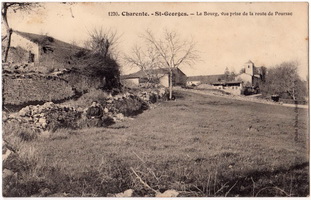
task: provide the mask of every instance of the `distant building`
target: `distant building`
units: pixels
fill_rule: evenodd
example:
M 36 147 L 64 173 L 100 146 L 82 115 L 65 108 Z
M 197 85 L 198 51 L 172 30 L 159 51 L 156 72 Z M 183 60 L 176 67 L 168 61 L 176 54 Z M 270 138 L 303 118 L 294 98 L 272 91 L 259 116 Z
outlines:
M 192 76 L 188 77 L 187 81 L 187 85 L 190 86 L 194 86 L 201 85 L 202 89 L 204 84 L 205 84 L 210 86 L 211 88 L 220 89 L 236 95 L 240 95 L 245 89 L 246 88 L 250 89 L 248 93 L 254 93 L 258 92 L 258 88 L 260 84 L 264 79 L 265 77 L 265 73 L 263 68 L 261 67 L 255 67 L 254 63 L 251 61 L 247 61 L 243 66 L 243 73 L 240 74 L 234 77 L 233 76 L 233 80 L 227 79 L 225 74 L 212 75 L 200 76 Z
M 241 92 L 243 88 L 243 85 L 241 81 L 227 81 L 225 82 L 216 82 L 212 83 L 212 85 L 215 89 L 219 89 L 230 93 L 236 95 L 241 95 Z
M 249 61 L 245 63 L 243 67 L 244 69 L 244 73 L 242 73 L 236 76 L 235 79 L 237 81 L 242 81 L 244 86 L 251 87 L 258 87 L 260 83 L 264 78 L 265 75 L 261 68 L 255 67 L 254 63 L 253 62 L 249 60 Z
M 217 75 L 210 75 L 194 76 L 189 76 L 187 79 L 187 85 L 189 86 L 203 84 L 212 84 L 212 83 L 221 81 L 224 77 L 224 74 L 219 74 Z
M 121 82 L 125 85 L 133 87 L 137 87 L 146 83 L 152 83 L 159 84 L 165 87 L 169 87 L 170 79 L 170 70 L 167 68 L 157 68 L 159 69 L 142 70 L 138 71 L 138 72 L 127 75 L 125 75 L 121 76 Z M 172 72 L 173 72 L 172 82 L 173 86 L 185 86 L 186 84 L 187 77 L 179 68 L 175 68 Z
M 9 52 L 7 61 L 10 63 L 33 63 L 38 65 L 45 66 L 53 67 L 55 66 L 59 68 L 66 64 L 70 64 L 70 56 L 78 52 L 83 49 L 83 48 L 61 41 L 49 36 L 45 35 L 36 34 L 17 31 L 13 31 L 11 42 L 11 46 Z

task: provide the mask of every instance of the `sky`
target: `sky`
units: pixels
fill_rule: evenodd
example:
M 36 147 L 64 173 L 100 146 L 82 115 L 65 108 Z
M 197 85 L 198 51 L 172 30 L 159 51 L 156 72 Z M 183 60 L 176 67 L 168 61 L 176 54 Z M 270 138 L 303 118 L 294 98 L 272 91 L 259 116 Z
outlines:
M 57 3 L 44 3 L 44 7 L 27 12 L 9 13 L 8 17 L 11 27 L 16 30 L 40 34 L 45 34 L 70 43 L 74 41 L 81 45 L 88 39 L 88 33 L 95 28 L 110 29 L 116 31 L 120 36 L 118 47 L 121 55 L 129 55 L 134 44 L 144 44 L 139 35 L 143 34 L 146 29 L 150 29 L 156 36 L 160 36 L 165 29 L 176 31 L 183 39 L 193 39 L 196 43 L 196 48 L 201 59 L 191 66 L 180 66 L 181 70 L 188 76 L 199 75 L 220 74 L 224 72 L 226 67 L 231 71 L 239 72 L 245 62 L 252 60 L 256 66 L 265 66 L 269 68 L 287 61 L 295 61 L 299 63 L 298 72 L 304 80 L 308 72 L 308 3 L 302 3 L 192 3 L 117 3 L 108 3 L 98 2 L 96 3 L 76 3 L 72 5 Z M 151 13 L 166 12 L 186 12 L 190 16 L 155 16 Z M 139 70 L 130 67 L 120 59 L 123 74 L 125 74 Z M 122 16 L 122 12 L 147 12 L 150 16 Z M 218 16 L 204 16 L 204 12 L 218 13 Z M 118 12 L 119 16 L 108 16 L 108 12 Z M 276 14 L 276 12 L 291 14 L 285 15 Z M 197 16 L 197 12 L 203 15 Z

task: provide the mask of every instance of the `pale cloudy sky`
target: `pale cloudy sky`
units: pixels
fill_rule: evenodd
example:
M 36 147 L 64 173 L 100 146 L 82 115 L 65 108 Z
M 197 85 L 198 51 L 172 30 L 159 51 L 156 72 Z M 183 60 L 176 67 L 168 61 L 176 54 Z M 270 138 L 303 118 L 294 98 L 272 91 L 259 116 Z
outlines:
M 152 30 L 156 35 L 161 33 L 165 29 L 171 29 L 181 34 L 183 38 L 193 38 L 197 43 L 197 48 L 200 53 L 201 61 L 190 67 L 181 65 L 181 69 L 189 76 L 194 75 L 219 74 L 224 72 L 225 67 L 238 73 L 244 63 L 251 59 L 257 67 L 262 65 L 269 67 L 279 64 L 285 61 L 296 61 L 300 62 L 299 71 L 300 75 L 305 79 L 308 72 L 308 3 L 303 3 L 145 3 L 78 3 L 70 6 L 57 3 L 44 3 L 45 8 L 36 12 L 24 13 L 10 13 L 9 22 L 12 28 L 21 31 L 36 33 L 47 33 L 51 36 L 67 42 L 75 41 L 81 43 L 88 38 L 88 32 L 96 27 L 115 30 L 120 34 L 119 47 L 121 53 L 128 54 L 132 46 L 142 41 L 138 36 L 148 28 Z M 150 14 L 158 11 L 181 12 L 195 13 L 200 12 L 218 12 L 220 16 L 192 16 L 184 17 L 162 16 L 154 16 Z M 132 12 L 148 12 L 151 16 L 139 17 L 127 17 L 123 16 L 113 17 L 107 16 L 110 11 L 117 11 L 120 15 L 123 11 Z M 221 12 L 244 12 L 249 13 L 273 12 L 274 16 L 222 16 Z M 122 64 L 124 74 L 137 70 Z M 291 12 L 292 16 L 276 16 L 274 12 Z

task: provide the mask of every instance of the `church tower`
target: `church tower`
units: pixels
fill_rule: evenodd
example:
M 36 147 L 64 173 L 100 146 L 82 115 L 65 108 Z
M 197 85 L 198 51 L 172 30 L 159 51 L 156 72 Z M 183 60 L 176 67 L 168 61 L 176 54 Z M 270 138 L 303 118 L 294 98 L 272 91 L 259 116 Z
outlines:
M 254 74 L 254 63 L 253 62 L 249 60 L 249 61 L 244 64 L 245 72 L 245 73 L 253 76 Z

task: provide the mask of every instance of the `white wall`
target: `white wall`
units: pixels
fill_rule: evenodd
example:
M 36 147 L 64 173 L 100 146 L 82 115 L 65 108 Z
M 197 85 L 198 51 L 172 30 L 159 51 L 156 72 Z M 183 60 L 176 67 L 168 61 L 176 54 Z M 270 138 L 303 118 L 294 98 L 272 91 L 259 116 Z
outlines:
M 169 76 L 170 75 L 166 74 L 162 76 L 159 81 L 161 85 L 163 85 L 165 87 L 169 87 Z
M 12 47 L 16 47 L 19 46 L 28 51 L 31 51 L 35 56 L 35 62 L 38 62 L 39 60 L 39 49 L 38 45 L 28 40 L 13 32 L 11 40 L 11 45 Z
M 226 86 L 223 90 L 232 94 L 237 95 L 241 95 L 241 93 L 242 87 L 240 83 L 240 86 Z
M 239 75 L 234 79 L 237 81 L 243 81 L 245 85 L 248 81 L 251 85 L 252 83 L 252 76 L 248 74 L 244 73 Z

